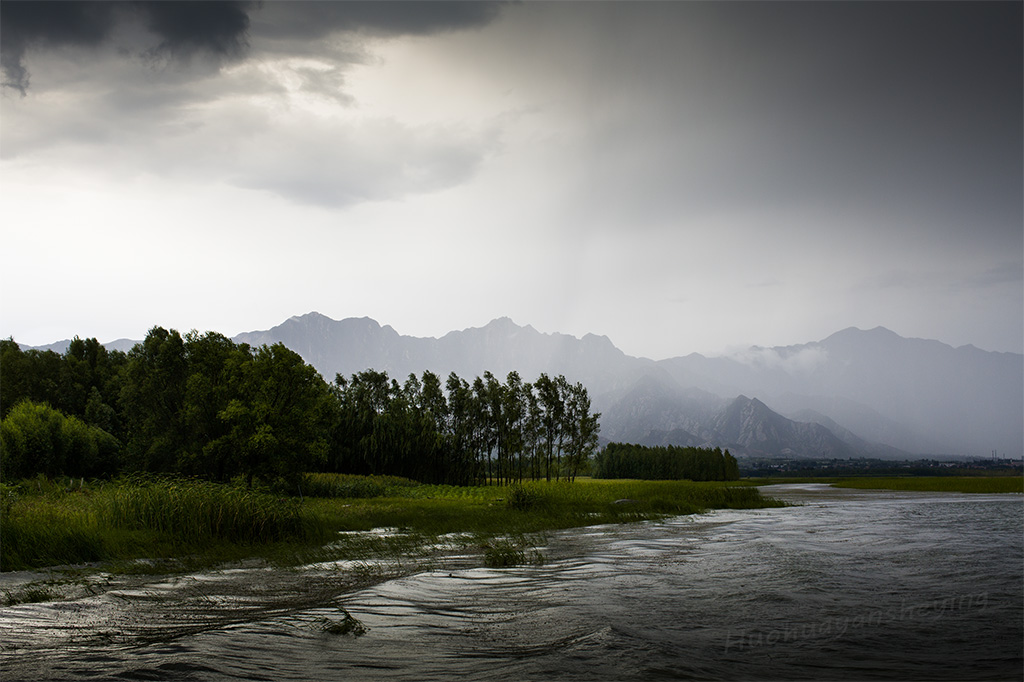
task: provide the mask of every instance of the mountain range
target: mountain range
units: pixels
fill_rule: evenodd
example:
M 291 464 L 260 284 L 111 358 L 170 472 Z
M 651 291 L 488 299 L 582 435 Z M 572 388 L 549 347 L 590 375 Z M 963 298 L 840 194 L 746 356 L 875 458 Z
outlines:
M 501 317 L 484 326 L 449 333 L 439 338 L 406 337 L 368 317 L 334 320 L 315 312 L 290 318 L 272 329 L 239 334 L 233 340 L 255 346 L 280 342 L 298 353 L 328 380 L 368 369 L 383 370 L 396 379 L 429 370 L 445 378 L 451 371 L 468 380 L 488 370 L 500 378 L 514 369 L 528 382 L 543 372 L 585 384 L 601 417 L 602 439 L 656 445 L 721 446 L 740 456 L 781 457 L 870 457 L 901 459 L 923 456 L 1021 457 L 1024 452 L 1024 355 L 984 351 L 971 346 L 955 348 L 934 340 L 904 338 L 884 328 L 842 330 L 822 340 L 794 346 L 749 349 L 730 356 L 710 357 L 694 354 L 657 361 L 625 355 L 606 336 L 547 334 Z M 106 347 L 129 348 L 131 341 L 120 340 Z M 44 348 L 62 351 L 61 342 Z

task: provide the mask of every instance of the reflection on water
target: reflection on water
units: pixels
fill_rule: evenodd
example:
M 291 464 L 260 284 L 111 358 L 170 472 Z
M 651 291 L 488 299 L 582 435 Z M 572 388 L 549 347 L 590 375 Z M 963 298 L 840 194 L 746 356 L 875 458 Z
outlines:
M 141 588 L 119 597 L 112 593 L 60 603 L 4 608 L 3 679 L 251 679 L 284 680 L 385 679 L 389 680 L 506 679 L 1020 679 L 1024 670 L 1023 499 L 1019 496 L 857 491 L 803 485 L 774 487 L 768 492 L 802 504 L 786 509 L 723 511 L 653 523 L 595 527 L 555 534 L 544 549 L 546 565 L 506 569 L 471 568 L 460 562 L 360 588 L 348 572 L 317 570 L 298 572 L 255 570 L 209 574 Z M 369 629 L 361 638 L 328 633 L 323 624 L 341 621 L 347 610 Z

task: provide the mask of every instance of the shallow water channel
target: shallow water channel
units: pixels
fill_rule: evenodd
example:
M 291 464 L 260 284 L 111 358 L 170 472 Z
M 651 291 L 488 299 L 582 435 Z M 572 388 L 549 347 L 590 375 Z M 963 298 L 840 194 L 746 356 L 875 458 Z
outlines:
M 1020 679 L 1024 673 L 1024 505 L 1023 496 L 843 490 L 817 484 L 770 486 L 764 492 L 801 505 L 779 509 L 722 511 L 655 522 L 592 527 L 550 534 L 542 565 L 502 569 L 477 568 L 472 557 L 444 554 L 400 565 L 321 565 L 294 570 L 247 567 L 160 579 L 95 575 L 79 580 L 79 595 L 60 601 L 0 608 L 0 674 L 5 682 L 24 679 L 255 680 L 471 680 L 856 679 Z M 338 632 L 347 612 L 367 629 L 361 636 Z

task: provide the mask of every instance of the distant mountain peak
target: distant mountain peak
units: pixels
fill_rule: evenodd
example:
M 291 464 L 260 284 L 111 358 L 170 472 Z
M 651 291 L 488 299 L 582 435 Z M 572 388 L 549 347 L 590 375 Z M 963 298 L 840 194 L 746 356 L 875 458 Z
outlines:
M 301 315 L 296 315 L 291 317 L 286 320 L 290 322 L 293 321 L 325 321 L 334 322 L 336 321 L 316 311 L 311 311 Z
M 505 316 L 501 316 L 492 320 L 483 327 L 485 329 L 505 331 L 518 330 L 523 329 L 518 325 L 509 317 Z
M 847 338 L 882 338 L 899 339 L 904 337 L 883 326 L 877 326 L 873 328 L 865 330 L 854 326 L 851 326 L 836 332 L 827 337 L 824 341 Z

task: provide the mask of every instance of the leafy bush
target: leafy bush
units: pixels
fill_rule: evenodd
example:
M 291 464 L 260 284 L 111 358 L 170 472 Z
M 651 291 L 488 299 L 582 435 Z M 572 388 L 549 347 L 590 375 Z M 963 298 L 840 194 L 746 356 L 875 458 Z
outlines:
M 111 469 L 118 456 L 120 445 L 110 434 L 75 417 L 69 417 L 45 404 L 25 400 L 14 406 L 0 424 L 0 471 L 6 480 L 22 478 L 39 473 L 51 477 L 67 474 L 73 476 L 90 476 Z
M 533 508 L 541 501 L 542 497 L 536 488 L 529 488 L 519 484 L 510 485 L 507 501 L 509 507 L 516 510 L 523 511 L 529 510 Z

